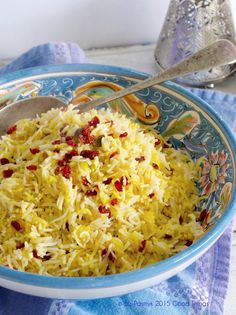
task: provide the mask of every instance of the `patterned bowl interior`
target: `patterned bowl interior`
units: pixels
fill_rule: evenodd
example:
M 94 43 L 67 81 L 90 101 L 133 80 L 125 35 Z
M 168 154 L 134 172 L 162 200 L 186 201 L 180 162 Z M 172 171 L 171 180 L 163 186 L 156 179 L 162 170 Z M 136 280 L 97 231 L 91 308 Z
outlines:
M 180 148 L 189 152 L 194 160 L 202 156 L 201 175 L 198 185 L 200 194 L 206 196 L 199 207 L 201 223 L 206 231 L 218 221 L 230 202 L 234 185 L 235 163 L 232 150 L 226 136 L 217 122 L 207 109 L 199 105 L 197 100 L 186 93 L 173 83 L 166 83 L 140 91 L 134 95 L 127 96 L 121 100 L 114 101 L 109 105 L 129 116 L 135 115 L 142 123 L 153 127 L 164 136 L 168 138 L 170 143 L 176 148 Z M 129 76 L 125 73 L 125 76 L 97 71 L 88 71 L 66 72 L 60 71 L 28 77 L 23 77 L 13 82 L 9 81 L 0 87 L 0 109 L 15 101 L 31 97 L 48 95 L 57 97 L 68 103 L 76 104 L 104 96 L 110 93 L 132 85 L 140 79 L 140 75 L 133 73 Z

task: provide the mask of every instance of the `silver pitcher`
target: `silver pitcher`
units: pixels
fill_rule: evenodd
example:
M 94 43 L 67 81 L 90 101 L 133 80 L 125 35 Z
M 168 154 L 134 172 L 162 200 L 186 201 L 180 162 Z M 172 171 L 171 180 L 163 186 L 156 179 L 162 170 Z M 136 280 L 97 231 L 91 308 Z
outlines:
M 235 34 L 230 5 L 229 0 L 171 0 L 169 6 L 165 21 L 154 53 L 156 62 L 160 69 L 163 70 L 177 63 L 181 60 L 201 49 L 218 39 L 224 38 L 235 42 Z M 236 65 L 231 65 L 215 68 L 208 71 L 200 72 L 180 78 L 176 81 L 189 85 L 196 86 L 208 86 L 225 78 L 235 71 Z

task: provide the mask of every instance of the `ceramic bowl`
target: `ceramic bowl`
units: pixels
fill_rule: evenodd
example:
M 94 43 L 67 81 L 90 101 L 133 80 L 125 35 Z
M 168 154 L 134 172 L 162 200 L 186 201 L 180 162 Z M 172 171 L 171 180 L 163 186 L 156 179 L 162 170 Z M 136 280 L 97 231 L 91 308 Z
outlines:
M 203 213 L 201 223 L 205 230 L 203 237 L 185 250 L 163 261 L 138 270 L 109 276 L 70 278 L 45 276 L 23 272 L 0 266 L 0 285 L 7 288 L 24 293 L 51 298 L 89 299 L 114 296 L 131 292 L 153 285 L 172 276 L 189 265 L 201 256 L 209 247 L 213 245 L 231 222 L 235 208 L 236 185 L 235 176 L 235 155 L 236 147 L 234 137 L 226 125 L 207 103 L 172 82 L 166 82 L 151 88 L 147 88 L 133 95 L 112 103 L 112 106 L 128 115 L 135 113 L 140 121 L 155 128 L 167 137 L 174 147 L 187 150 L 194 160 L 204 155 L 205 159 L 202 164 L 201 175 L 198 185 L 200 194 L 206 196 L 199 211 L 208 210 Z M 0 79 L 0 109 L 17 100 L 41 95 L 49 95 L 58 97 L 68 103 L 74 103 L 99 97 L 128 86 L 140 80 L 147 78 L 146 74 L 122 68 L 99 65 L 65 65 L 34 68 L 13 73 Z

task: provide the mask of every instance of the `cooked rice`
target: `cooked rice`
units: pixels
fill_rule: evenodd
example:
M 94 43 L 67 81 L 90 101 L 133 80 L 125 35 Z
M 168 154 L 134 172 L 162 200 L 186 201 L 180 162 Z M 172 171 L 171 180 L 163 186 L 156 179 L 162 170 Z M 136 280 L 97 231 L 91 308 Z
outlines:
M 71 104 L 66 111 L 53 109 L 32 120 L 24 119 L 17 122 L 16 127 L 10 128 L 0 141 L 0 230 L 0 264 L 19 270 L 47 275 L 66 276 L 94 276 L 119 273 L 139 268 L 158 262 L 183 250 L 202 235 L 202 227 L 197 221 L 196 207 L 200 204 L 196 184 L 198 177 L 198 166 L 185 151 L 177 150 L 167 146 L 161 136 L 153 133 L 123 115 L 106 110 L 93 110 L 83 114 L 73 111 Z M 85 150 L 97 151 L 96 156 L 86 156 Z M 87 124 L 93 125 L 86 129 Z M 70 153 L 65 160 L 65 154 Z

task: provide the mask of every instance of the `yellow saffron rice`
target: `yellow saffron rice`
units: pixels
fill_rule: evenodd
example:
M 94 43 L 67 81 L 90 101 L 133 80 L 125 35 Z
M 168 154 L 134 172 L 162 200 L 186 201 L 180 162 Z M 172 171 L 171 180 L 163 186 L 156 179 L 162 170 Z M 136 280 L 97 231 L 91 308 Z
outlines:
M 139 124 L 120 114 L 106 110 L 92 111 L 82 114 L 72 110 L 71 104 L 66 111 L 53 109 L 32 120 L 28 119 L 21 120 L 8 129 L 8 133 L 0 139 L 0 264 L 19 270 L 47 275 L 66 276 L 95 276 L 118 273 L 132 270 L 161 261 L 183 250 L 202 235 L 202 228 L 197 219 L 197 214 L 195 210 L 199 203 L 198 191 L 195 183 L 198 178 L 198 167 L 186 152 L 166 146 L 161 136 L 147 130 Z

